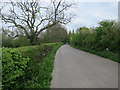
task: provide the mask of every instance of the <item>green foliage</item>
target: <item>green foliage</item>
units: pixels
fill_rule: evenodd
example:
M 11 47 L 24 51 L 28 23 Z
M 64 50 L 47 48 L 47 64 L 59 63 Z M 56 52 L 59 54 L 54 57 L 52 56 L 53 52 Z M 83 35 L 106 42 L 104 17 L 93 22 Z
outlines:
M 2 89 L 2 64 L 0 59 L 0 90 Z M 0 57 L 1 57 L 1 56 L 0 55 Z
M 7 47 L 13 48 L 25 46 L 35 45 L 39 45 L 45 43 L 52 43 L 59 42 L 66 43 L 68 41 L 68 37 L 66 28 L 60 24 L 57 24 L 49 28 L 44 32 L 43 32 L 38 36 L 40 37 L 34 36 L 36 35 L 35 32 L 31 33 L 31 35 L 29 37 L 24 34 L 24 31 L 18 28 L 14 30 L 4 30 L 3 28 L 2 37 L 2 46 Z
M 63 43 L 51 43 L 47 44 L 43 44 L 39 46 L 27 46 L 16 48 L 11 49 L 9 48 L 3 48 L 3 60 L 2 58 L 3 66 L 3 89 L 8 88 L 12 89 L 17 88 L 49 88 L 50 84 L 52 71 L 53 67 L 53 64 L 55 53 L 57 50 L 62 44 Z M 30 58 L 27 58 L 28 57 Z
M 77 33 L 73 34 L 70 41 L 71 43 L 76 45 L 77 46 L 85 46 L 88 42 L 88 40 L 86 39 L 90 39 L 88 37 L 89 34 L 91 34 L 90 30 L 87 28 L 84 27 L 77 29 Z M 87 37 L 87 38 L 86 38 L 86 37 Z
M 7 30 L 3 30 L 2 35 L 2 46 L 7 47 L 16 47 L 27 46 L 31 45 L 30 43 L 30 39 L 29 41 L 26 36 L 25 37 L 23 33 L 22 33 L 18 35 L 15 35 L 17 34 L 13 31 Z
M 54 61 L 55 54 L 57 50 L 61 45 L 62 44 L 44 44 L 49 46 L 51 47 L 52 45 L 51 51 L 48 52 L 45 57 L 41 58 L 36 58 L 36 59 L 35 61 L 31 61 L 32 64 L 35 64 L 33 65 L 29 65 L 29 67 L 31 70 L 32 71 L 25 73 L 27 74 L 27 78 L 26 77 L 24 84 L 23 82 L 22 88 L 24 85 L 24 88 L 50 88 L 50 82 L 52 79 L 52 75 L 51 75 L 52 73 Z M 29 79 L 27 79 L 28 77 Z M 29 77 L 28 76 L 29 74 Z
M 7 47 L 12 47 L 12 42 L 11 44 L 12 38 L 10 37 L 5 37 L 3 34 L 2 36 L 2 46 Z
M 15 39 L 14 39 L 10 42 L 12 45 L 12 47 L 19 47 L 26 46 L 30 46 L 30 41 L 24 36 L 19 36 Z
M 68 39 L 67 30 L 61 25 L 60 24 L 56 24 L 56 25 L 52 27 L 47 29 L 46 32 L 45 32 L 41 34 L 41 39 L 40 37 L 41 40 L 40 41 L 44 43 L 50 43 L 59 42 L 66 43 Z
M 3 46 L 2 51 L 2 80 L 3 88 L 8 88 L 14 86 L 12 85 L 17 85 L 17 80 L 16 79 L 24 75 L 24 70 L 26 69 L 28 61 L 29 61 L 29 58 L 23 58 L 19 51 L 8 48 L 4 48 Z
M 101 50 L 105 50 L 107 47 L 110 51 L 114 52 L 118 52 L 118 42 L 120 41 L 119 37 L 120 33 L 118 29 L 118 23 L 112 20 L 111 21 L 109 20 L 104 20 L 106 21 L 102 21 L 99 23 L 99 27 L 97 29 L 96 27 L 96 31 L 95 35 L 96 33 L 95 39 L 96 37 L 96 42 L 100 41 L 99 42 L 99 45 L 96 46 L 101 47 Z
M 118 59 L 116 55 L 114 54 L 112 54 L 108 55 L 110 54 L 106 53 L 108 52 L 111 53 L 118 53 L 118 42 L 120 42 L 120 37 L 119 39 L 120 32 L 118 28 L 118 23 L 113 20 L 106 20 L 99 22 L 99 26 L 95 28 L 89 29 L 86 27 L 82 27 L 77 29 L 75 34 L 73 35 L 72 36 L 70 42 L 72 45 L 82 48 L 86 48 L 89 52 L 91 49 L 91 51 L 95 50 L 93 51 L 100 52 L 105 52 L 105 54 L 107 55 L 102 54 L 104 55 L 101 54 L 101 56 L 110 57 L 110 56 L 111 55 L 115 55 L 116 59 L 115 57 L 116 61 L 118 61 Z M 105 50 L 108 49 L 107 52 Z M 111 59 L 113 59 L 112 57 Z M 100 56 L 100 53 L 99 54 Z

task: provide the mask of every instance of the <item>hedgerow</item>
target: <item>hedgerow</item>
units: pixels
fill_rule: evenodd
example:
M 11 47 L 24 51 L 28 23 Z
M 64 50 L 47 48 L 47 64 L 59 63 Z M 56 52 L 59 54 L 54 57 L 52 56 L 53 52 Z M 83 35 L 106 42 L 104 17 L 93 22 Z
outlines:
M 17 88 L 49 88 L 51 79 L 52 79 L 51 74 L 52 73 L 54 57 L 57 50 L 62 44 L 60 43 L 51 43 L 49 44 L 45 44 L 37 46 L 28 46 L 10 49 L 11 48 L 3 48 L 3 58 L 2 56 L 3 70 L 2 68 L 3 72 L 3 89 L 10 88 L 10 89 Z
M 120 62 L 118 59 L 119 46 L 118 45 L 120 41 L 119 34 L 120 36 L 119 26 L 118 28 L 118 23 L 116 21 L 112 20 L 104 20 L 100 22 L 99 21 L 99 26 L 94 28 L 81 27 L 76 30 L 76 33 L 72 34 L 72 36 L 70 38 L 70 42 L 71 46 L 76 47 L 82 50 L 96 54 L 106 58 L 108 58 L 115 61 Z
M 17 78 L 24 75 L 24 70 L 26 69 L 28 62 L 28 61 L 31 59 L 27 57 L 27 58 L 22 57 L 22 56 L 19 52 L 19 51 L 8 48 L 4 48 L 3 46 L 2 51 L 2 80 L 3 88 L 7 88 L 11 87 L 15 85 L 17 85 Z

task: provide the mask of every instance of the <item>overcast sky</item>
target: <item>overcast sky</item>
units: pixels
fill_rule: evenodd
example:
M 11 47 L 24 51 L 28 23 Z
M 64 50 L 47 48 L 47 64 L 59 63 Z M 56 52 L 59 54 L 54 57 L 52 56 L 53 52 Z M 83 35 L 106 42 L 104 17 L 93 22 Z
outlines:
M 71 13 L 75 13 L 76 14 L 76 18 L 75 16 L 70 23 L 66 25 L 66 27 L 68 31 L 71 30 L 75 29 L 75 30 L 80 27 L 86 26 L 89 27 L 96 26 L 99 24 L 97 23 L 105 19 L 116 20 L 118 19 L 118 1 L 120 0 L 89 0 L 89 3 L 88 0 L 84 0 L 84 3 L 83 0 L 75 0 L 73 1 L 76 3 L 76 7 L 75 5 L 76 8 L 74 8 L 70 9 Z M 39 0 L 45 3 L 46 3 L 50 0 Z M 68 1 L 72 1 L 74 0 L 72 0 L 68 0 Z M 3 0 L 5 1 L 7 0 Z
M 66 26 L 68 30 L 76 29 L 83 26 L 91 27 L 92 26 L 97 26 L 98 22 L 102 21 L 102 20 L 106 19 L 115 20 L 113 19 L 117 20 L 118 16 L 118 2 L 79 2 L 77 6 L 78 7 L 71 10 L 71 11 L 76 13 L 76 17 L 72 19 L 74 20 L 70 21 L 72 22 L 67 25 Z

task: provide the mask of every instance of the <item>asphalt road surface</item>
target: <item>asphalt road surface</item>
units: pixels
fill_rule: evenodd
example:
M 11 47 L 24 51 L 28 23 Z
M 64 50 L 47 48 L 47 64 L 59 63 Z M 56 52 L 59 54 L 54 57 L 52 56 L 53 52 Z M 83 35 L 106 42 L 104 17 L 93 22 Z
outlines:
M 69 46 L 70 45 L 63 45 L 57 52 L 55 57 L 53 74 L 53 78 L 51 82 L 51 88 L 118 88 L 118 63 L 115 62 L 101 57 L 96 55 L 91 54 L 80 50 L 78 50 Z

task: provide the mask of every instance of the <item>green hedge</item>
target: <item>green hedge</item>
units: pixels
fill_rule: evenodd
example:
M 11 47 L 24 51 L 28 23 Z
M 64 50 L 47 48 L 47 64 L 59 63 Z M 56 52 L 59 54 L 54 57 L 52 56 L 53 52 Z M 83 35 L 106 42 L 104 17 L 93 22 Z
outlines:
M 11 87 L 17 84 L 17 80 L 15 80 L 19 77 L 24 75 L 24 71 L 27 66 L 27 64 L 30 59 L 28 58 L 23 58 L 21 54 L 20 55 L 19 51 L 8 48 L 4 48 L 3 46 L 2 51 L 2 80 L 3 88 L 6 88 Z
M 48 88 L 50 84 L 52 70 L 53 68 L 53 63 L 55 54 L 57 50 L 62 44 L 60 43 L 48 43 L 50 44 L 45 44 L 38 46 L 29 46 L 11 49 L 9 48 L 3 48 L 3 56 L 2 61 L 4 66 L 3 67 L 3 89 L 6 88 L 46 88 L 46 87 Z

